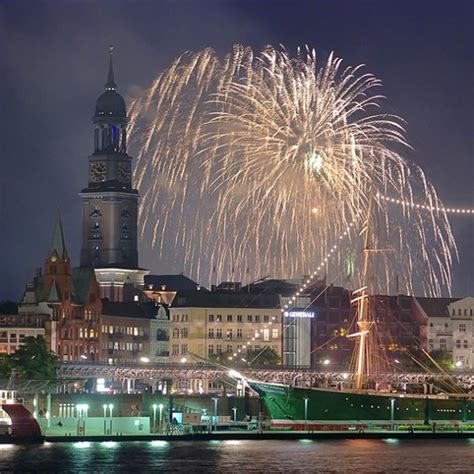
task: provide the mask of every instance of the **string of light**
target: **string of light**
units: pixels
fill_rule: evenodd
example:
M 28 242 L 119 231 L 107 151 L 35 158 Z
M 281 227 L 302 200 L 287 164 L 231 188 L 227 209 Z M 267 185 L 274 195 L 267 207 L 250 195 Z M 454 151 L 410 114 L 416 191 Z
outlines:
M 329 251 L 321 261 L 319 265 L 314 271 L 313 273 L 308 276 L 295 294 L 290 298 L 289 303 L 285 304 L 281 311 L 283 314 L 290 306 L 290 304 L 294 303 L 301 294 L 310 284 L 314 282 L 315 278 L 319 276 L 320 272 L 327 263 L 330 258 L 335 255 L 336 251 L 337 251 L 342 240 L 348 235 L 350 231 L 355 225 L 355 221 L 352 221 L 348 226 L 346 230 L 339 236 L 337 240 L 339 243 L 332 246 Z
M 454 208 L 450 208 L 433 206 L 422 204 L 412 202 L 401 199 L 392 198 L 384 195 L 378 194 L 378 198 L 379 198 L 387 202 L 398 204 L 402 206 L 407 206 L 412 208 L 429 210 L 430 211 L 443 211 L 447 213 L 454 214 L 474 214 L 474 209 Z

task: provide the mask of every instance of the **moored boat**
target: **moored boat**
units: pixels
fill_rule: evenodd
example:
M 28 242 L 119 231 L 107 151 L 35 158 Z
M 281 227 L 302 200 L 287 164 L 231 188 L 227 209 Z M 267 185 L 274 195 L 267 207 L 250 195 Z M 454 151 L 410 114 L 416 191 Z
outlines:
M 253 381 L 248 380 L 249 386 L 259 394 L 269 413 L 274 427 L 303 427 L 304 425 L 347 426 L 354 424 L 365 424 L 388 425 L 404 423 L 474 423 L 474 399 L 472 395 L 450 395 L 444 394 L 427 396 L 362 390 L 345 390 L 292 387 L 288 385 Z
M 293 426 L 309 428 L 320 426 L 328 428 L 332 426 L 371 425 L 391 426 L 402 423 L 417 424 L 452 423 L 456 424 L 474 422 L 474 393 L 462 393 L 455 381 L 449 379 L 449 374 L 444 374 L 448 380 L 445 384 L 453 393 L 444 390 L 438 394 L 420 395 L 368 389 L 379 374 L 386 373 L 387 367 L 382 367 L 387 360 L 386 354 L 382 353 L 380 340 L 377 338 L 375 309 L 370 298 L 370 287 L 375 279 L 371 274 L 370 256 L 374 253 L 385 251 L 373 245 L 371 226 L 371 218 L 373 199 L 373 195 L 369 196 L 368 214 L 363 233 L 365 235 L 363 252 L 364 262 L 361 288 L 353 292 L 352 302 L 356 309 L 356 331 L 346 335 L 355 339 L 354 354 L 351 362 L 352 388 L 335 389 L 295 387 L 288 385 L 247 380 L 248 385 L 259 394 L 267 409 L 275 427 Z M 441 370 L 438 363 L 431 359 L 435 366 Z

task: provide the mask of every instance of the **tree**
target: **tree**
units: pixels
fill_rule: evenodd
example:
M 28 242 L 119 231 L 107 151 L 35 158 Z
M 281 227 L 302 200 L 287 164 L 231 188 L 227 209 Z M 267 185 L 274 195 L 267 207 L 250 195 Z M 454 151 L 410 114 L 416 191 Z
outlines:
M 267 365 L 278 365 L 280 362 L 280 357 L 276 351 L 267 346 L 261 349 L 253 350 L 244 353 L 240 353 L 235 358 L 232 353 L 223 353 L 210 355 L 208 359 L 211 363 L 213 362 L 227 366 L 238 367 L 243 367 Z
M 442 368 L 446 370 L 450 370 L 454 369 L 454 364 L 452 356 L 448 352 L 441 350 L 434 350 L 429 353 L 429 354 Z M 431 363 L 432 365 L 432 361 L 430 361 Z
M 251 366 L 259 366 L 266 365 L 271 366 L 280 364 L 280 357 L 278 353 L 273 349 L 267 346 L 266 348 L 256 350 L 248 351 L 246 357 L 246 359 Z
M 12 367 L 11 360 L 9 356 L 5 354 L 1 354 L 0 357 L 0 379 L 9 379 L 11 373 Z
M 48 350 L 45 339 L 41 336 L 37 337 L 26 337 L 21 345 L 14 354 L 9 356 L 12 368 L 17 370 L 22 378 L 37 379 L 56 379 L 56 372 L 59 362 L 58 358 L 55 354 Z

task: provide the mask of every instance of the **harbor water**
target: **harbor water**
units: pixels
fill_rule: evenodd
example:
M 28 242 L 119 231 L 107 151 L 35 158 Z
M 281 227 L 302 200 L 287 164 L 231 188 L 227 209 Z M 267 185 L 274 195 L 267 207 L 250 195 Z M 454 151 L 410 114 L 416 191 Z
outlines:
M 231 473 L 250 472 L 320 473 L 331 472 L 370 473 L 474 473 L 474 439 L 440 440 L 398 440 L 394 438 L 383 440 L 347 440 L 313 441 L 307 440 L 291 441 L 241 440 L 194 442 L 177 441 L 97 442 L 47 443 L 40 445 L 0 445 L 0 472 L 96 473 L 141 472 Z

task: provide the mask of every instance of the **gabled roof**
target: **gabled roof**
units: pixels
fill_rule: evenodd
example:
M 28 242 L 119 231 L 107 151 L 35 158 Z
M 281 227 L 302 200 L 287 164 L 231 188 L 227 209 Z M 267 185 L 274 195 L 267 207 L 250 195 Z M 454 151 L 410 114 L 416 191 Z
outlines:
M 86 300 L 89 288 L 90 288 L 91 280 L 94 276 L 94 272 L 92 268 L 86 267 L 80 267 L 72 269 L 72 281 L 73 293 L 72 298 L 74 303 L 79 304 L 84 304 Z
M 49 255 L 55 252 L 59 258 L 63 260 L 69 257 L 66 249 L 64 235 L 60 213 L 58 212 L 55 224 L 51 248 Z
M 275 294 L 260 294 L 240 292 L 221 292 L 217 291 L 213 292 L 205 292 L 194 290 L 178 291 L 171 307 L 204 307 L 227 308 L 262 308 L 271 309 L 279 307 L 279 296 Z
M 439 298 L 419 297 L 415 298 L 421 307 L 428 317 L 449 317 L 448 305 L 454 302 L 459 300 L 461 298 Z
M 145 275 L 145 289 L 148 289 L 148 285 L 153 285 L 152 289 L 159 292 L 164 284 L 166 291 L 189 290 L 196 290 L 200 285 L 196 282 L 187 277 L 182 274 L 178 274 L 174 275 L 173 274 L 169 275 Z M 201 288 L 200 292 L 201 291 L 207 292 L 206 288 Z
M 249 291 L 253 293 L 259 293 L 276 294 L 284 296 L 293 295 L 297 290 L 301 281 L 300 279 L 298 284 L 293 282 L 289 280 L 275 279 L 267 279 L 262 281 L 256 282 L 243 287 L 241 291 L 245 292 Z
M 59 294 L 57 288 L 55 280 L 53 278 L 53 280 L 49 294 L 47 298 L 47 302 L 60 302 Z
M 140 304 L 132 302 L 110 302 L 103 299 L 102 310 L 102 314 L 110 316 L 146 319 L 154 319 L 158 309 L 154 304 Z

